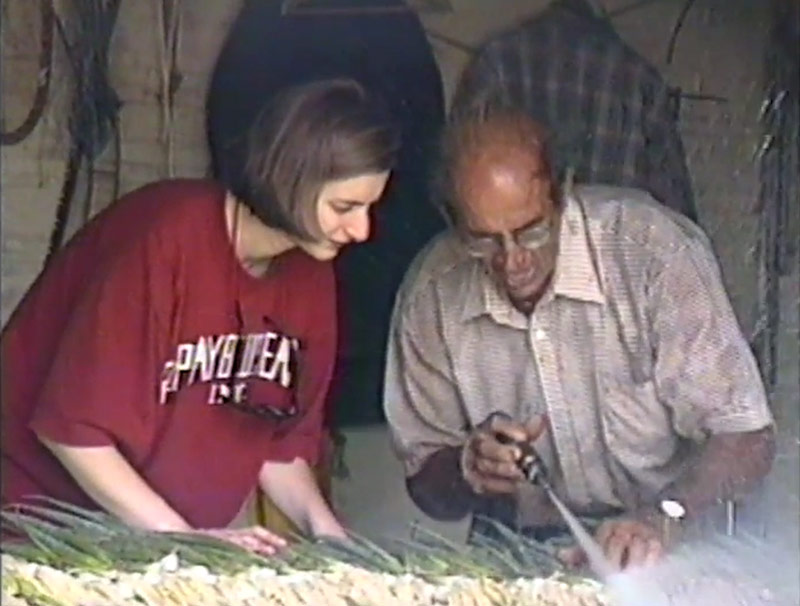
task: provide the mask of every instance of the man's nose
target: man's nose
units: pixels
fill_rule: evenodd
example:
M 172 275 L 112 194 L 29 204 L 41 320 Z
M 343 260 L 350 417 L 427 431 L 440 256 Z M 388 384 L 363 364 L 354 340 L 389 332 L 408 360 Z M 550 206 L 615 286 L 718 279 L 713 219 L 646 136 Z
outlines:
M 529 268 L 531 264 L 531 256 L 525 248 L 517 244 L 513 238 L 505 238 L 503 244 L 504 249 L 503 254 L 503 268 L 508 273 L 514 273 Z
M 348 217 L 348 221 L 345 226 L 345 231 L 352 242 L 364 242 L 369 238 L 370 232 L 370 218 L 366 212 L 357 212 Z

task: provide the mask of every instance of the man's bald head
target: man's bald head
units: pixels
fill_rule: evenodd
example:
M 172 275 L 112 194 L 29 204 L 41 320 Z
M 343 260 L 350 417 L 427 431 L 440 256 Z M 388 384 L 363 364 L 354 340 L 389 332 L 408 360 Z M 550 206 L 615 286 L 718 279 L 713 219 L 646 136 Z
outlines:
M 462 116 L 449 123 L 444 135 L 439 197 L 470 256 L 481 260 L 514 306 L 524 313 L 530 313 L 548 288 L 555 271 L 558 249 L 561 208 L 561 197 L 547 151 L 547 136 L 544 129 L 524 113 L 515 110 Z
M 548 146 L 548 133 L 542 126 L 522 111 L 509 109 L 489 111 L 462 116 L 447 125 L 442 140 L 440 171 L 438 175 L 438 195 L 446 207 L 447 214 L 455 221 L 460 212 L 461 204 L 466 189 L 474 187 L 473 178 L 488 171 L 505 172 L 517 179 L 524 178 L 524 172 L 550 179 L 553 205 L 559 206 L 560 202 L 556 176 L 553 172 Z

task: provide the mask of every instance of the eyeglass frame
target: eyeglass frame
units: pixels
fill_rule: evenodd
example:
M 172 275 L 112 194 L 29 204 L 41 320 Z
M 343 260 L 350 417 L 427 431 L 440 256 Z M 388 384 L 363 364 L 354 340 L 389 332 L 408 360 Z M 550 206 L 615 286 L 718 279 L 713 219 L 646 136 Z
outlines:
M 532 225 L 520 228 L 512 232 L 514 242 L 519 246 L 533 252 L 537 251 L 545 246 L 553 239 L 555 230 L 557 226 L 554 215 L 547 218 Z M 469 256 L 473 258 L 486 260 L 503 249 L 502 244 L 498 242 L 500 235 L 471 236 L 460 230 L 460 236 Z
M 553 238 L 558 227 L 558 222 L 554 220 L 556 215 L 551 215 L 542 221 L 538 221 L 533 225 L 520 227 L 512 233 L 515 244 L 532 252 L 536 252 L 548 244 Z M 475 259 L 487 261 L 500 250 L 502 250 L 502 246 L 497 246 L 498 235 L 490 235 L 479 237 L 469 236 L 462 230 L 457 230 L 469 256 Z M 560 191 L 572 193 L 574 189 L 574 167 L 568 166 L 565 171 L 564 181 Z M 486 251 L 476 251 L 475 246 L 477 241 L 482 241 L 488 244 Z M 525 243 L 520 240 L 530 233 L 535 233 L 534 242 Z M 539 178 L 544 175 L 534 175 Z M 487 250 L 491 246 L 493 251 Z

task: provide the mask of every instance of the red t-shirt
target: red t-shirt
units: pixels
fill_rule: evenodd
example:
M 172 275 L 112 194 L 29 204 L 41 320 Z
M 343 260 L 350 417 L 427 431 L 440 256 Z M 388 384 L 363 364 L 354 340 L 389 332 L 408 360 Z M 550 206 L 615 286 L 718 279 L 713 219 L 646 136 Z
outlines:
M 39 442 L 34 432 L 58 443 L 77 446 L 115 445 L 156 492 L 194 527 L 220 527 L 230 522 L 256 484 L 258 471 L 265 460 L 289 461 L 299 456 L 314 465 L 319 455 L 324 404 L 335 357 L 335 286 L 332 267 L 295 249 L 274 259 L 266 276 L 254 279 L 237 262 L 224 224 L 224 189 L 206 180 L 176 180 L 153 184 L 128 194 L 93 219 L 44 270 L 11 317 L 2 334 L 2 503 L 18 502 L 29 494 L 42 494 L 84 506 L 94 506 L 61 465 Z M 295 405 L 298 414 L 281 421 L 251 415 L 219 402 L 226 400 L 285 413 Z

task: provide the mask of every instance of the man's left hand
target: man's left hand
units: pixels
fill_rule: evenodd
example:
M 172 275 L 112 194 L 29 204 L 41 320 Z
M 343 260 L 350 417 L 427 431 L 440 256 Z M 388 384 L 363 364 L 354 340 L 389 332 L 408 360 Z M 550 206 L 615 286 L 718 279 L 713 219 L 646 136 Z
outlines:
M 647 566 L 655 563 L 663 556 L 664 548 L 662 533 L 655 523 L 649 520 L 632 517 L 626 517 L 604 521 L 596 531 L 595 538 L 603 551 L 611 566 L 618 570 L 622 570 L 631 567 Z

